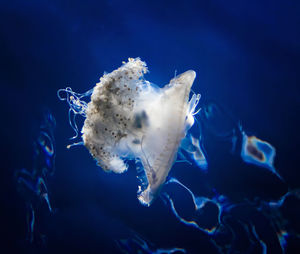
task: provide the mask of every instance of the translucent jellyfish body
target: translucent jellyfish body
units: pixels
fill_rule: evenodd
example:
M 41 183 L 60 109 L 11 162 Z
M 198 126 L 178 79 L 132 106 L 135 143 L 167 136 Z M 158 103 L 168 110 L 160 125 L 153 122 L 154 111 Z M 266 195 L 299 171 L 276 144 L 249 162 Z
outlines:
M 135 159 L 137 163 L 142 165 L 142 175 L 138 198 L 142 204 L 150 205 L 164 183 L 173 164 L 176 159 L 178 149 L 188 130 L 194 123 L 194 112 L 201 95 L 194 94 L 189 102 L 190 90 L 197 73 L 191 70 L 177 76 L 162 88 L 157 87 L 144 79 L 143 75 L 148 71 L 145 63 L 138 58 L 134 59 L 130 58 L 128 62 L 112 72 L 103 76 L 93 89 L 90 103 L 86 104 L 73 96 L 68 100 L 70 104 L 80 108 L 75 113 L 84 110 L 85 121 L 82 130 L 83 143 L 97 161 L 103 170 L 122 174 L 127 168 L 125 159 Z

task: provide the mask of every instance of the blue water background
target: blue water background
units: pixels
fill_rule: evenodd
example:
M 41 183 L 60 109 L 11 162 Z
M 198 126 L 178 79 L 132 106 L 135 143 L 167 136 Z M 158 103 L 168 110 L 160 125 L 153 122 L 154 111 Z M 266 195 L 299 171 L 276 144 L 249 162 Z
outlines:
M 70 252 L 87 253 L 103 253 L 111 247 L 114 239 L 128 237 L 128 228 L 138 232 L 158 244 L 170 246 L 175 242 L 168 239 L 179 239 L 191 246 L 200 246 L 204 253 L 212 253 L 206 240 L 183 228 L 162 205 L 160 199 L 149 208 L 141 207 L 136 198 L 137 183 L 134 167 L 123 175 L 106 174 L 98 167 L 84 147 L 67 150 L 68 140 L 73 134 L 68 122 L 66 105 L 57 99 L 56 90 L 70 85 L 75 91 L 86 92 L 98 82 L 104 71 L 109 72 L 120 66 L 121 62 L 130 57 L 138 57 L 147 62 L 150 72 L 145 78 L 160 86 L 165 85 L 176 74 L 192 69 L 198 73 L 192 90 L 202 95 L 201 104 L 213 99 L 222 105 L 248 132 L 269 142 L 276 148 L 275 166 L 288 184 L 284 186 L 256 171 L 246 177 L 241 173 L 236 176 L 233 169 L 219 161 L 219 167 L 211 177 L 220 190 L 230 194 L 244 192 L 268 198 L 278 198 L 288 188 L 300 188 L 299 159 L 299 129 L 300 91 L 299 87 L 300 31 L 300 5 L 298 1 L 106 1 L 33 1 L 1 1 L 0 5 L 1 117 L 1 151 L 2 165 L 1 176 L 2 184 L 1 199 L 4 248 L 12 253 L 27 253 L 22 241 L 26 233 L 25 212 L 22 200 L 18 195 L 12 180 L 14 170 L 21 167 L 30 168 L 32 164 L 32 140 L 38 128 L 38 120 L 43 108 L 50 108 L 58 123 L 55 132 L 57 150 L 56 171 L 49 185 L 51 199 L 58 212 L 45 227 L 50 235 L 50 242 L 43 252 L 56 253 Z M 189 174 L 189 170 L 197 175 L 196 169 L 179 163 L 173 171 L 192 187 L 202 185 L 201 179 Z M 29 253 L 36 251 L 29 249 Z

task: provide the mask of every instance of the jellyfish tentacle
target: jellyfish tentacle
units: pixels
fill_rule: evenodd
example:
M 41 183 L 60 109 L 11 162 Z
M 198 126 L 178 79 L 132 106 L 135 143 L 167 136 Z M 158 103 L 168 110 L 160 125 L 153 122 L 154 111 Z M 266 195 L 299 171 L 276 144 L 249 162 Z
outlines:
M 70 107 L 68 112 L 69 118 L 69 123 L 73 130 L 74 130 L 75 134 L 74 136 L 69 139 L 73 140 L 71 139 L 76 139 L 78 136 L 78 132 L 79 132 L 76 120 L 77 115 L 82 115 L 80 116 L 86 117 L 87 102 L 83 100 L 83 98 L 88 97 L 92 94 L 93 90 L 93 89 L 88 90 L 88 91 L 81 94 L 73 91 L 71 87 L 67 87 L 64 89 L 58 89 L 57 94 L 58 98 L 62 101 L 67 101 L 67 102 L 69 106 Z M 66 97 L 64 97 L 60 94 L 64 92 L 65 94 L 66 92 Z

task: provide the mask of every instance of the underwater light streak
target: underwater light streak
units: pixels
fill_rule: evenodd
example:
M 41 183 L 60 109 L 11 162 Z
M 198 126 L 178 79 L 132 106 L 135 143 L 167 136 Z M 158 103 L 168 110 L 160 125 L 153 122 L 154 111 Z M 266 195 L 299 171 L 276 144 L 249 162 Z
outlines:
M 19 193 L 23 198 L 26 205 L 27 213 L 27 221 L 28 233 L 27 240 L 31 243 L 33 243 L 37 219 L 37 210 L 38 212 L 45 201 L 48 210 L 51 214 L 53 210 L 50 203 L 47 185 L 48 178 L 54 174 L 55 166 L 55 158 L 56 156 L 55 149 L 54 130 L 56 123 L 55 119 L 50 112 L 46 112 L 43 116 L 43 120 L 40 126 L 40 131 L 34 143 L 33 167 L 30 169 L 24 169 L 16 170 L 14 175 L 16 182 L 16 186 Z M 39 236 L 42 236 L 41 232 Z
M 192 227 L 208 235 L 213 243 L 218 247 L 221 253 L 227 253 L 222 251 L 221 252 L 222 246 L 218 244 L 218 236 L 220 232 L 224 232 L 224 227 L 232 234 L 230 242 L 227 244 L 232 245 L 237 233 L 226 221 L 228 217 L 231 218 L 232 211 L 240 206 L 241 207 L 245 205 L 250 206 L 256 212 L 266 216 L 276 234 L 278 242 L 283 252 L 285 252 L 285 250 L 288 238 L 292 235 L 300 240 L 300 235 L 292 231 L 287 229 L 283 217 L 280 212 L 280 209 L 285 199 L 291 195 L 299 199 L 298 191 L 288 192 L 283 197 L 276 201 L 267 202 L 262 200 L 258 204 L 246 200 L 240 203 L 235 204 L 223 195 L 215 194 L 214 198 L 199 197 L 194 194 L 192 190 L 175 178 L 170 178 L 164 185 L 168 185 L 172 183 L 182 187 L 191 195 L 195 210 L 194 211 L 195 215 L 199 211 L 205 206 L 206 202 L 211 202 L 218 206 L 217 224 L 209 229 L 201 226 L 199 224 L 196 220 L 187 219 L 183 216 L 179 214 L 176 208 L 176 204 L 167 191 L 163 190 L 160 196 L 166 206 L 167 205 L 171 210 L 171 211 L 177 220 L 187 226 Z M 236 219 L 241 226 L 243 226 L 248 235 L 250 243 L 254 246 L 253 237 L 258 241 L 261 247 L 262 253 L 268 253 L 268 248 L 270 247 L 259 235 L 256 230 L 257 222 L 251 218 L 244 222 L 244 218 L 240 219 Z
M 135 234 L 133 238 L 116 240 L 116 243 L 120 250 L 124 253 L 128 254 L 135 253 L 156 254 L 163 254 L 182 253 L 186 253 L 186 250 L 182 248 L 176 248 L 178 247 L 172 248 L 157 248 L 153 247 L 153 244 L 148 241 L 148 242 L 141 237 L 136 234 Z
M 244 161 L 248 163 L 263 167 L 269 170 L 277 176 L 282 180 L 283 180 L 276 170 L 273 165 L 276 153 L 275 149 L 272 145 L 267 142 L 257 138 L 257 137 L 253 136 L 249 136 L 244 133 L 246 132 L 242 132 L 243 138 L 243 140 L 241 152 L 241 156 Z

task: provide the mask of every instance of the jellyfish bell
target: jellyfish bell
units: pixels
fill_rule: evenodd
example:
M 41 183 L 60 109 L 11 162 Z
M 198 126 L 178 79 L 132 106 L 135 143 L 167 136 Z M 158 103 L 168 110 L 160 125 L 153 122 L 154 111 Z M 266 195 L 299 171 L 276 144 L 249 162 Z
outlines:
M 149 206 L 158 193 L 166 179 L 171 168 L 176 159 L 178 149 L 187 132 L 194 122 L 195 109 L 201 96 L 195 94 L 189 99 L 192 84 L 196 76 L 195 72 L 190 70 L 172 79 L 170 83 L 161 88 L 152 84 L 143 77 L 148 71 L 146 63 L 137 58 L 129 58 L 128 62 L 112 72 L 104 75 L 92 90 L 91 100 L 88 104 L 79 100 L 81 97 L 74 93 L 67 100 L 71 106 L 76 104 L 75 110 L 82 113 L 82 108 L 86 118 L 81 132 L 84 146 L 88 149 L 103 170 L 118 173 L 122 173 L 127 170 L 126 159 L 133 159 L 142 165 L 141 185 L 139 189 L 138 198 L 142 204 Z M 70 93 L 70 88 L 63 91 Z

